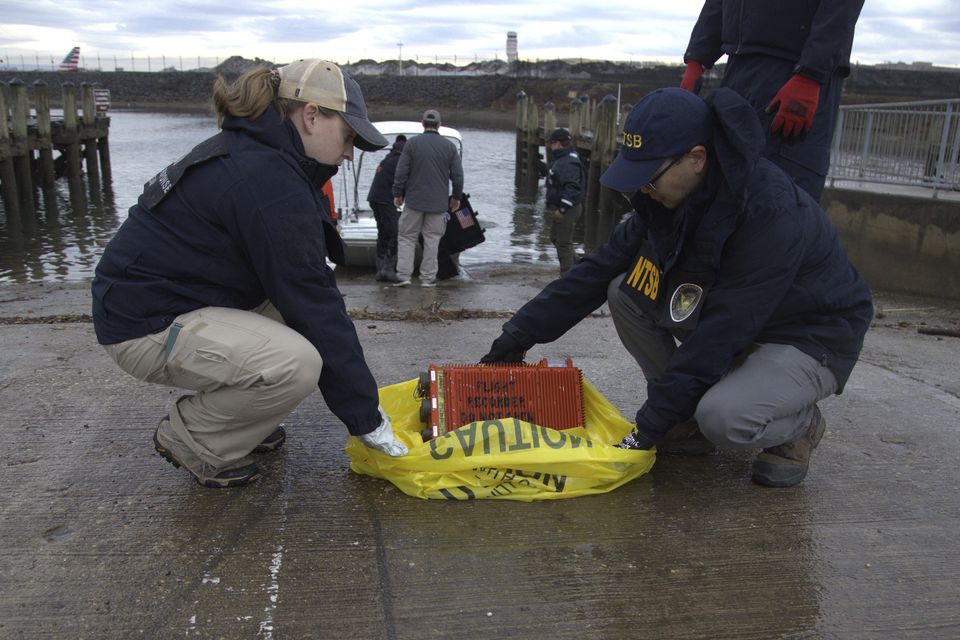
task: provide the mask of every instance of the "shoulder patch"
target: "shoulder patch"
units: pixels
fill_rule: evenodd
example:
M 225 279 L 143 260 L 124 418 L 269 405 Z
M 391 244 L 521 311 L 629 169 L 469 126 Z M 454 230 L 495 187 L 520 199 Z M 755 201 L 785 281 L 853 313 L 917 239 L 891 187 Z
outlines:
M 144 191 L 137 202 L 146 209 L 152 209 L 168 194 L 189 168 L 216 157 L 227 155 L 226 141 L 223 132 L 220 132 L 196 146 L 187 154 L 166 167 L 144 184 Z

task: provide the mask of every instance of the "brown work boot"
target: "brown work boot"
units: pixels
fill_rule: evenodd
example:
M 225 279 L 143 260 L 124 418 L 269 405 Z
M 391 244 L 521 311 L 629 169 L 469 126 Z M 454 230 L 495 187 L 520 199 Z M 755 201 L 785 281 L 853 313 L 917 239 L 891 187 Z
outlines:
M 203 461 L 178 438 L 170 427 L 169 418 L 164 418 L 158 426 L 153 438 L 156 452 L 177 468 L 182 467 L 191 473 L 199 484 L 211 488 L 227 488 L 245 485 L 259 478 L 259 467 L 249 458 L 243 458 L 220 468 L 216 468 Z
M 279 426 L 258 445 L 254 448 L 252 453 L 260 454 L 273 452 L 281 448 L 285 440 L 285 430 L 283 426 Z
M 815 404 L 814 413 L 809 426 L 803 434 L 793 441 L 763 450 L 754 461 L 752 478 L 755 483 L 770 487 L 788 487 L 800 483 L 806 475 L 811 455 L 822 437 L 827 423 Z
M 656 446 L 657 452 L 669 455 L 704 456 L 718 453 L 717 447 L 704 436 L 696 420 L 692 418 L 673 426 Z

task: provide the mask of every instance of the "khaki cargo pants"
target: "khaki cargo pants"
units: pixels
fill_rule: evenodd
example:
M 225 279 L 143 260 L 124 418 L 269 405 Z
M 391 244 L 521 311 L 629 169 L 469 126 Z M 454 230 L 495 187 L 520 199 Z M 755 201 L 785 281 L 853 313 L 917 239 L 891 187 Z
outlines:
M 221 468 L 247 455 L 270 434 L 293 409 L 317 387 L 323 361 L 313 345 L 300 334 L 286 326 L 276 308 L 266 302 L 251 311 L 217 307 L 202 308 L 179 316 L 167 330 L 140 338 L 105 346 L 106 351 L 123 370 L 140 380 L 195 391 L 178 399 L 170 411 L 169 424 L 174 436 L 205 462 L 216 468 Z

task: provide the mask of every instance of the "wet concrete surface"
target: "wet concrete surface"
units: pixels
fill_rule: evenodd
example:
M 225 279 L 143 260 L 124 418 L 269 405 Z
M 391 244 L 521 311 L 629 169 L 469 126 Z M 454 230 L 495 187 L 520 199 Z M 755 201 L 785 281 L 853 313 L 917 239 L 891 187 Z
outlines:
M 918 334 L 918 326 L 960 329 L 960 306 L 878 293 L 878 317 L 845 393 L 822 403 L 828 429 L 803 485 L 776 491 L 750 482 L 751 452 L 729 452 L 701 459 L 660 457 L 649 474 L 606 495 L 536 503 L 421 501 L 404 495 L 384 481 L 353 474 L 342 449 L 347 433 L 315 393 L 288 418 L 285 448 L 261 459 L 265 475 L 251 487 L 226 491 L 206 490 L 154 454 L 151 433 L 175 395 L 169 389 L 137 382 L 116 368 L 94 341 L 85 284 L 0 287 L 0 482 L 0 638 L 335 638 L 391 639 L 474 638 L 960 638 L 960 473 L 955 459 L 960 448 L 960 339 Z M 505 316 L 549 282 L 552 270 L 533 266 L 476 268 L 473 281 L 399 290 L 378 285 L 366 274 L 344 274 L 340 282 L 373 371 L 382 386 L 412 378 L 430 361 L 475 361 L 487 350 Z M 600 311 L 553 344 L 534 348 L 530 358 L 571 356 L 591 382 L 629 417 L 645 397 L 642 376 L 618 341 L 609 318 Z

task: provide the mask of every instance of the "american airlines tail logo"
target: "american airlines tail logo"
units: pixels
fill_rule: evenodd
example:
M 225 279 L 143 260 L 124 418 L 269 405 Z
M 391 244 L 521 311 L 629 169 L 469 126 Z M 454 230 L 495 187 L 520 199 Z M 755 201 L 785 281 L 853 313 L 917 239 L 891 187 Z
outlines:
M 80 46 L 77 46 L 72 48 L 70 52 L 65 57 L 58 67 L 58 71 L 79 71 Z

